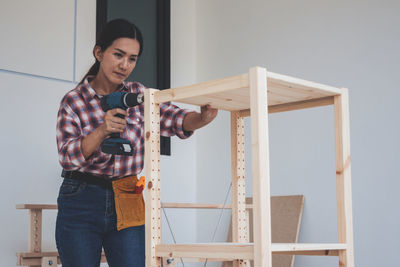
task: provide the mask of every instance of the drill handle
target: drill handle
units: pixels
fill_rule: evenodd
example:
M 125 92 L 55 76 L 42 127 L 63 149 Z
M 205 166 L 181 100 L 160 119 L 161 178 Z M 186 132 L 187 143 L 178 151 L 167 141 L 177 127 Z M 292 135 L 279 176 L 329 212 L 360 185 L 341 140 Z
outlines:
M 110 137 L 113 138 L 120 138 L 120 133 L 114 133 L 110 134 Z M 125 115 L 118 113 L 114 116 L 121 118 L 121 119 L 125 119 Z

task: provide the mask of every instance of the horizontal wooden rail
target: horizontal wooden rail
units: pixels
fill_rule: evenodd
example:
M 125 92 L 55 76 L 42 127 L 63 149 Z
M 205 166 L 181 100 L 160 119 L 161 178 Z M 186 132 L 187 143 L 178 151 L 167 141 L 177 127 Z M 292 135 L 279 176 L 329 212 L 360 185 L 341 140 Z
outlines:
M 17 204 L 16 207 L 16 209 L 57 209 L 57 205 L 55 204 Z
M 253 259 L 253 243 L 209 243 L 205 244 L 164 244 L 156 245 L 156 256 L 174 258 L 200 258 L 219 259 L 225 261 L 230 261 L 236 259 Z M 313 244 L 291 243 L 274 243 L 271 245 L 272 253 L 275 254 L 302 255 L 327 256 L 337 256 L 340 250 L 344 250 L 347 248 L 346 244 L 340 244 L 336 243 L 330 244 Z
M 204 82 L 192 85 L 180 87 L 159 91 L 155 95 L 155 103 L 162 103 L 172 101 L 177 101 L 188 98 L 207 95 L 213 93 L 217 93 L 244 88 L 249 88 L 249 83 L 248 74 L 239 75 L 230 77 L 216 80 Z
M 46 257 L 57 257 L 57 260 L 58 264 L 61 264 L 58 252 L 21 252 L 17 253 L 17 266 L 41 266 L 42 264 L 42 259 Z M 101 255 L 101 262 L 107 262 L 104 251 L 103 251 Z
M 335 87 L 318 83 L 297 78 L 285 75 L 275 73 L 268 71 L 267 74 L 267 81 L 268 83 L 279 84 L 289 88 L 303 88 L 303 90 L 312 91 L 318 90 L 318 92 L 327 95 L 337 94 L 341 94 L 341 92 L 340 88 Z
M 190 209 L 232 209 L 232 205 L 230 204 L 226 204 L 225 206 L 222 204 L 199 203 L 162 203 L 162 207 L 165 208 L 171 208 Z M 247 204 L 246 207 L 246 209 L 252 209 L 253 205 L 251 204 Z
M 295 102 L 283 104 L 273 105 L 268 107 L 268 113 L 272 114 L 273 113 L 283 112 L 288 111 L 298 110 L 302 109 L 318 107 L 322 106 L 333 105 L 334 101 L 334 96 L 331 96 L 327 97 Z M 250 115 L 250 109 L 246 109 L 239 112 L 240 116 L 245 117 L 249 117 Z

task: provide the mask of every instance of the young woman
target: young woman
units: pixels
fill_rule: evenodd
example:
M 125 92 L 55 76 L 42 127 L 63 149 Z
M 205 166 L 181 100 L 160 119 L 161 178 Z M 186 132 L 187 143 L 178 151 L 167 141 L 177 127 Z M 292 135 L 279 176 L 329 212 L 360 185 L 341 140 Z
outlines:
M 60 105 L 57 122 L 57 142 L 60 163 L 63 168 L 63 179 L 58 198 L 58 213 L 56 227 L 56 242 L 63 267 L 91 267 L 100 265 L 102 247 L 105 252 L 109 266 L 114 267 L 136 267 L 145 266 L 145 250 L 143 197 L 140 192 L 135 195 L 136 175 L 142 171 L 144 160 L 144 125 L 143 121 L 144 111 L 143 104 L 124 110 L 117 108 L 104 112 L 100 105 L 100 99 L 104 96 L 116 91 L 138 93 L 143 93 L 145 87 L 137 82 L 124 82 L 133 70 L 143 50 L 143 41 L 141 32 L 136 26 L 126 20 L 118 19 L 108 22 L 100 36 L 93 50 L 96 61 L 79 85 L 64 96 Z M 201 107 L 201 113 L 185 110 L 166 102 L 160 106 L 160 122 L 161 134 L 165 136 L 175 135 L 183 139 L 188 137 L 197 129 L 211 122 L 217 116 L 217 110 L 207 106 Z M 132 142 L 134 149 L 132 156 L 104 154 L 100 148 L 101 143 L 112 133 L 120 133 L 122 137 Z M 135 198 L 118 198 L 123 193 L 134 195 Z M 118 118 L 117 114 L 125 114 L 125 119 Z

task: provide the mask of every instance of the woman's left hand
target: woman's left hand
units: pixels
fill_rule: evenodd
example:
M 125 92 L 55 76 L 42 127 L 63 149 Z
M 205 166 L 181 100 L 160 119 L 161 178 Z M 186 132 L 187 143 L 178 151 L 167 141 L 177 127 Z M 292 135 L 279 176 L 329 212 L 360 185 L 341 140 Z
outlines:
M 201 107 L 201 119 L 203 123 L 207 124 L 214 120 L 217 115 L 218 111 L 218 109 L 212 108 L 211 107 L 208 103 L 207 105 Z

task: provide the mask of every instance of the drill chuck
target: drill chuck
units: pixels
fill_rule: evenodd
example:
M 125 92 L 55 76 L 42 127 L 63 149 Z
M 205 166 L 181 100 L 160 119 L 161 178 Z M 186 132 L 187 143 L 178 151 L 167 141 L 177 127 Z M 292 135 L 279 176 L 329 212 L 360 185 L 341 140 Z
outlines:
M 143 94 L 130 93 L 120 92 L 114 92 L 110 94 L 102 97 L 101 100 L 101 106 L 102 108 L 105 112 L 111 109 L 118 108 L 120 108 L 126 110 L 127 108 L 134 107 L 134 106 L 142 104 L 144 102 L 144 98 Z

